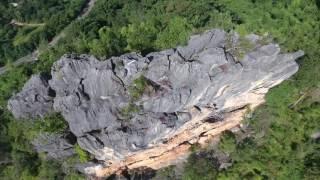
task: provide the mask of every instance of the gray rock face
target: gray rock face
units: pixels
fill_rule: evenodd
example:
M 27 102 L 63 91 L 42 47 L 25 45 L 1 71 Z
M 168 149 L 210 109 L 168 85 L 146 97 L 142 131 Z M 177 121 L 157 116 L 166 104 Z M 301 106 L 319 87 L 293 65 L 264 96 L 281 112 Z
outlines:
M 65 55 L 53 65 L 51 74 L 52 78 L 48 85 L 46 81 L 41 81 L 41 76 L 34 76 L 25 86 L 23 90 L 9 101 L 9 108 L 17 118 L 41 116 L 53 110 L 61 113 L 69 124 L 71 131 L 77 136 L 77 140 L 80 146 L 94 155 L 99 160 L 107 160 L 113 158 L 121 159 L 125 154 L 147 148 L 154 143 L 163 142 L 163 137 L 169 133 L 173 132 L 190 119 L 189 109 L 193 107 L 212 107 L 218 113 L 226 110 L 226 101 L 232 97 L 236 97 L 259 86 L 268 87 L 277 82 L 288 78 L 298 70 L 298 65 L 294 60 L 303 55 L 303 51 L 289 54 L 282 54 L 278 45 L 274 44 L 263 45 L 258 43 L 259 37 L 252 35 L 246 38 L 253 46 L 245 53 L 243 58 L 237 57 L 227 50 L 228 39 L 226 33 L 220 30 L 212 30 L 199 35 L 193 36 L 187 46 L 151 53 L 144 57 L 136 53 L 130 53 L 117 57 L 113 57 L 104 61 L 99 61 L 92 56 L 84 55 L 79 56 L 71 55 Z M 56 94 L 52 97 L 48 91 L 50 86 Z M 237 41 L 231 43 L 236 47 Z M 241 59 L 238 63 L 237 59 Z
M 36 139 L 34 139 L 32 143 L 38 153 L 42 153 L 45 152 L 49 158 L 53 158 L 59 160 L 66 158 L 75 154 L 75 149 L 74 151 L 73 145 L 74 143 L 68 141 L 67 138 L 62 135 L 56 134 L 41 133 Z
M 53 103 L 53 99 L 56 93 L 49 87 L 48 82 L 48 77 L 41 75 L 33 75 L 30 79 L 24 86 L 21 92 L 16 95 L 9 100 L 8 104 L 8 108 L 13 114 L 17 119 L 22 118 L 35 118 L 39 116 L 42 117 L 48 113 L 52 112 Z

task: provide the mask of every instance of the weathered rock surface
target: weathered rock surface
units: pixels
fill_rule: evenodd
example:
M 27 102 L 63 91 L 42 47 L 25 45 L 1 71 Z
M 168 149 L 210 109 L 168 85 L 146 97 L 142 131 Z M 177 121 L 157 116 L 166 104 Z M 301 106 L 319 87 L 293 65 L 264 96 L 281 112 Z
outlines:
M 48 113 L 52 112 L 53 99 L 56 93 L 49 87 L 48 82 L 48 77 L 44 75 L 33 75 L 30 79 L 24 86 L 22 91 L 9 100 L 8 104 L 8 108 L 13 114 L 17 119 L 22 118 L 35 118 L 39 116 L 42 117 Z
M 36 139 L 34 139 L 32 143 L 38 153 L 43 153 L 45 152 L 49 158 L 53 158 L 57 160 L 61 160 L 67 157 L 71 156 L 75 154 L 75 151 L 73 147 L 74 143 L 75 142 L 70 142 L 70 138 L 67 137 L 62 135 L 56 134 L 41 133 Z
M 89 173 L 98 174 L 102 176 L 126 167 L 136 168 L 140 166 L 148 166 L 154 168 L 163 166 L 165 162 L 179 157 L 176 152 L 183 154 L 187 151 L 188 143 L 201 141 L 202 134 L 215 135 L 226 129 L 231 128 L 239 124 L 244 112 L 243 107 L 251 104 L 255 106 L 263 102 L 263 96 L 269 89 L 296 73 L 298 69 L 298 65 L 294 60 L 302 56 L 303 52 L 283 54 L 277 44 L 261 44 L 258 36 L 252 35 L 245 38 L 253 46 L 245 52 L 244 57 L 237 57 L 229 51 L 226 45 L 230 43 L 225 32 L 216 29 L 192 37 L 187 46 L 151 53 L 144 57 L 136 53 L 131 53 L 101 61 L 87 55 L 65 55 L 53 65 L 51 73 L 52 79 L 47 82 L 40 75 L 32 77 L 20 93 L 11 98 L 9 102 L 9 108 L 17 118 L 42 116 L 51 111 L 61 112 L 65 119 L 69 124 L 70 130 L 77 136 L 77 140 L 80 146 L 94 155 L 96 159 L 105 161 L 109 169 L 87 168 Z M 231 44 L 233 49 L 238 50 L 239 37 L 235 35 Z M 50 88 L 56 93 L 48 93 Z

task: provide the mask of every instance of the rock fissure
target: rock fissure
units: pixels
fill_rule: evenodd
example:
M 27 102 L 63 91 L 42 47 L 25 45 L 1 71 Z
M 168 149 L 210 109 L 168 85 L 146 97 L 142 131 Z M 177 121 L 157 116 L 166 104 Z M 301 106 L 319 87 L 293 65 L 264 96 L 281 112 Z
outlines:
M 122 79 L 118 76 L 115 70 L 116 65 L 114 63 L 112 59 L 110 61 L 112 65 L 112 71 L 114 75 L 120 82 L 125 91 L 127 90 L 126 87 L 126 86 Z

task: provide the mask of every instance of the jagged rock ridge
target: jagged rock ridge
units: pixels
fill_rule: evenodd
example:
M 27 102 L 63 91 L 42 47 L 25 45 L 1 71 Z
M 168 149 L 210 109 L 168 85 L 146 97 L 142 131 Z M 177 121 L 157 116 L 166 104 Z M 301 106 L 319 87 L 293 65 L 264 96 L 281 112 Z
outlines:
M 206 117 L 206 122 L 212 123 L 223 120 L 226 113 L 250 103 L 245 97 L 250 93 L 257 92 L 263 95 L 267 90 L 296 73 L 298 69 L 298 65 L 294 60 L 302 56 L 303 52 L 283 54 L 277 44 L 261 44 L 261 37 L 250 35 L 245 38 L 253 46 L 240 58 L 228 51 L 227 45 L 230 41 L 226 32 L 215 29 L 199 35 L 192 36 L 187 46 L 151 53 L 145 56 L 135 53 L 131 53 L 101 61 L 89 55 L 65 55 L 53 65 L 51 73 L 53 77 L 49 80 L 40 75 L 34 75 L 26 84 L 22 91 L 10 99 L 8 106 L 16 118 L 21 118 L 43 116 L 50 112 L 60 112 L 68 123 L 72 133 L 77 136 L 77 141 L 81 147 L 94 155 L 96 159 L 106 161 L 120 161 L 131 155 L 160 144 L 166 143 L 170 136 L 176 135 L 184 124 L 194 119 L 191 109 L 197 109 L 201 115 L 203 109 L 210 110 Z M 240 37 L 233 34 L 232 46 L 236 47 Z

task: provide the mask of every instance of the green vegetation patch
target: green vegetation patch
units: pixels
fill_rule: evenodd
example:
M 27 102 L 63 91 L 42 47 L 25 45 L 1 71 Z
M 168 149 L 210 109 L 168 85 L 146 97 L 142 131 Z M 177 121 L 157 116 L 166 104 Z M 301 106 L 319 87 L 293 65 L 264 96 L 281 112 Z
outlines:
M 152 179 L 157 180 L 174 180 L 178 179 L 177 175 L 175 171 L 175 166 L 171 166 L 173 165 L 166 167 L 165 167 L 157 171 L 156 176 Z
M 75 146 L 75 150 L 78 156 L 81 163 L 83 163 L 88 162 L 91 158 L 89 153 L 81 148 L 77 143 Z
M 47 1 L 39 0 L 31 0 L 15 1 L 13 2 L 18 4 L 15 7 L 12 3 L 13 1 L 5 0 L 0 2 L 0 13 L 1 11 L 0 20 L 0 66 L 5 65 L 7 61 L 14 61 L 21 57 L 22 57 L 33 51 L 40 45 L 42 41 L 48 42 L 66 26 L 73 20 L 76 18 L 81 11 L 86 1 L 87 0 L 72 0 L 68 1 L 46 0 Z M 11 22 L 17 22 L 16 25 Z
M 217 168 L 218 168 L 216 163 L 214 159 L 209 158 L 202 154 L 194 153 L 189 156 L 188 161 L 185 165 L 182 179 L 185 180 L 211 180 L 216 179 L 218 174 Z
M 128 89 L 129 93 L 133 101 L 140 99 L 138 98 L 142 98 L 141 97 L 145 91 L 145 90 L 148 85 L 148 81 L 142 74 L 141 76 L 133 80 L 132 84 Z
M 253 42 L 252 42 L 244 36 L 242 36 L 240 35 L 238 39 L 235 39 L 235 37 L 233 33 L 229 33 L 226 35 L 226 39 L 225 46 L 226 52 L 230 53 L 235 59 L 235 61 L 241 61 L 241 59 L 243 59 L 246 54 L 253 50 L 255 46 Z
M 189 38 L 191 34 L 192 30 L 192 27 L 188 22 L 186 18 L 177 17 L 173 17 L 169 22 L 165 29 L 161 31 L 155 43 L 158 48 L 160 49 L 169 48 L 173 48 L 177 46 L 178 45 L 185 44 Z
M 236 146 L 237 144 L 235 135 L 231 132 L 230 131 L 226 131 L 223 133 L 218 146 L 218 149 L 223 152 L 229 154 L 235 151 L 236 150 Z
M 136 105 L 134 103 L 130 102 L 128 105 L 122 108 L 121 107 L 120 114 L 124 117 L 122 118 L 127 119 L 131 118 L 132 114 L 136 113 L 140 111 L 140 108 Z
M 233 0 L 157 0 L 130 0 L 98 0 L 96 5 L 88 17 L 72 24 L 66 32 L 66 36 L 55 46 L 43 52 L 36 63 L 18 67 L 12 67 L 10 71 L 0 77 L 0 154 L 8 154 L 12 163 L 1 170 L 0 174 L 7 179 L 39 179 L 39 168 L 43 162 L 33 150 L 27 137 L 30 129 L 16 122 L 6 108 L 7 101 L 13 92 L 18 92 L 29 77 L 36 72 L 49 72 L 52 64 L 65 53 L 92 53 L 99 57 L 109 57 L 131 51 L 148 52 L 172 47 L 183 44 L 190 34 L 213 28 L 222 28 L 229 32 L 233 31 L 238 32 L 241 36 L 252 33 L 260 35 L 269 34 L 273 37 L 275 42 L 279 43 L 283 51 L 295 51 L 301 49 L 305 51 L 306 56 L 300 60 L 300 70 L 293 78 L 272 89 L 266 98 L 266 104 L 256 111 L 250 121 L 251 136 L 240 142 L 234 147 L 232 137 L 222 138 L 221 149 L 228 151 L 234 165 L 225 171 L 217 171 L 216 167 L 208 157 L 191 156 L 185 168 L 184 179 L 319 179 L 319 142 L 309 136 L 319 131 L 320 108 L 317 93 L 310 93 L 306 91 L 318 92 L 320 87 L 320 52 L 320 25 L 319 0 L 285 0 L 281 1 L 267 0 Z M 0 66 L 32 51 L 41 41 L 43 45 L 68 24 L 76 15 L 82 7 L 83 0 L 59 1 L 55 0 L 42 1 L 38 0 L 26 0 L 21 8 L 15 10 L 10 5 L 8 0 L 0 2 Z M 34 29 L 14 27 L 9 24 L 12 19 L 16 19 L 22 22 L 45 23 L 44 29 L 33 32 Z M 138 80 L 130 91 L 134 99 L 139 99 L 143 94 L 146 84 L 143 80 Z M 35 132 L 47 130 L 52 132 L 63 127 L 59 125 L 52 125 L 49 120 L 47 124 L 40 124 Z M 248 43 L 242 42 L 242 47 L 247 50 L 252 49 Z M 46 177 L 40 179 L 62 179 L 54 174 L 54 178 Z M 60 167 L 50 167 L 43 165 L 44 169 L 52 169 Z M 240 60 L 243 52 L 236 52 Z M 135 108 L 129 107 L 125 112 L 129 112 Z M 40 174 L 50 174 L 45 172 Z
M 11 121 L 8 127 L 12 137 L 19 138 L 22 134 L 22 136 L 30 141 L 37 137 L 40 133 L 62 133 L 67 130 L 68 126 L 67 123 L 60 114 L 56 113 L 54 113 L 42 118 L 41 118 L 34 120 L 19 120 Z M 24 144 L 28 142 L 25 142 L 21 144 Z

